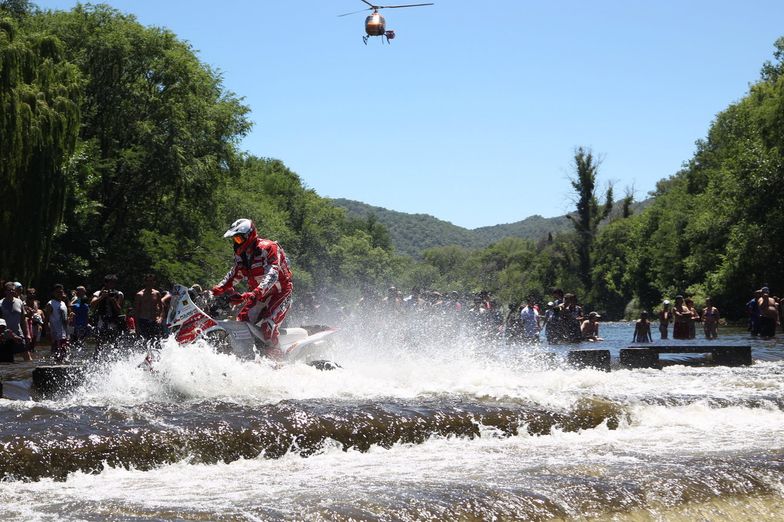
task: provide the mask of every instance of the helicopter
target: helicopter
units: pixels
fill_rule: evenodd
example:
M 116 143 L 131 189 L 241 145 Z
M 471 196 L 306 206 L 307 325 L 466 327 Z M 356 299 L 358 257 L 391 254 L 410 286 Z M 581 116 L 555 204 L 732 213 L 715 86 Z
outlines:
M 368 39 L 372 36 L 381 36 L 383 41 L 384 37 L 388 43 L 395 38 L 395 32 L 392 30 L 386 30 L 384 17 L 378 12 L 380 9 L 395 8 L 400 8 L 435 5 L 432 3 L 425 3 L 385 6 L 372 4 L 366 0 L 360 0 L 371 7 L 360 10 L 339 15 L 339 17 L 346 16 L 370 10 L 373 12 L 365 18 L 365 28 L 366 34 L 363 38 L 363 42 L 367 45 Z

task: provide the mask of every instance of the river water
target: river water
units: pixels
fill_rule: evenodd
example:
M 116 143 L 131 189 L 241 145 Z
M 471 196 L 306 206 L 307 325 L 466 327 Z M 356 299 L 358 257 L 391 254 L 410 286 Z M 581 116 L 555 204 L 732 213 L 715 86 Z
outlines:
M 656 520 L 774 520 L 784 518 L 784 342 L 752 339 L 743 331 L 722 329 L 718 343 L 752 345 L 755 362 L 751 367 L 667 366 L 663 370 L 572 370 L 561 361 L 565 347 L 509 347 L 467 336 L 461 329 L 397 325 L 371 329 L 365 320 L 344 326 L 329 354 L 343 368 L 325 372 L 300 364 L 277 368 L 269 362 L 248 362 L 213 353 L 209 346 L 165 344 L 155 374 L 137 368 L 140 354 L 124 354 L 93 368 L 84 384 L 61 398 L 44 401 L 0 401 L 0 520 L 538 520 L 561 519 Z M 581 348 L 610 348 L 615 358 L 632 336 L 633 324 L 602 324 L 604 340 Z

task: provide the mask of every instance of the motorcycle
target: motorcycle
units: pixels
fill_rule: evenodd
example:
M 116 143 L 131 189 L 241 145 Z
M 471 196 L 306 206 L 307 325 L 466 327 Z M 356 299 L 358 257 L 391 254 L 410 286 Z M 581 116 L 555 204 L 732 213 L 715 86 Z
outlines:
M 275 348 L 266 347 L 262 330 L 250 322 L 230 319 L 218 320 L 213 318 L 196 304 L 188 288 L 176 283 L 172 289 L 166 326 L 177 342 L 184 345 L 203 338 L 220 353 L 232 354 L 241 359 L 255 360 L 259 357 L 268 357 L 282 363 L 291 363 L 300 361 L 320 369 L 334 369 L 340 367 L 336 363 L 323 359 L 329 337 L 337 331 L 332 327 L 318 325 L 280 329 L 279 346 Z M 148 366 L 153 363 L 149 359 Z

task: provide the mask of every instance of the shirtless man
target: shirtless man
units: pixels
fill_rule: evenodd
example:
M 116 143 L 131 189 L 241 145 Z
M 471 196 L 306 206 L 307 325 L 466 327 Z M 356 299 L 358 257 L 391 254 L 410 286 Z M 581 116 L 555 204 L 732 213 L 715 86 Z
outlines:
M 161 293 L 154 287 L 156 283 L 156 277 L 152 274 L 147 274 L 144 278 L 145 287 L 136 293 L 134 303 L 135 319 L 137 331 L 144 339 L 155 339 L 161 336 L 161 325 L 163 317 L 163 306 Z
M 779 320 L 779 305 L 774 298 L 769 295 L 769 290 L 766 286 L 761 289 L 761 297 L 758 298 L 757 303 L 759 307 L 760 318 L 759 319 L 759 333 L 761 338 L 770 338 L 775 337 L 776 327 Z
M 599 325 L 598 321 L 601 317 L 597 312 L 593 311 L 588 316 L 588 318 L 583 321 L 581 325 L 581 330 L 582 340 L 592 342 L 604 340 L 599 336 Z

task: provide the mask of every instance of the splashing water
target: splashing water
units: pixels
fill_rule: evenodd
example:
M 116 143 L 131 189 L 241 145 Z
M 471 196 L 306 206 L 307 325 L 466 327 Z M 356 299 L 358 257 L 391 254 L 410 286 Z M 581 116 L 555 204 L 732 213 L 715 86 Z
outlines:
M 83 385 L 63 399 L 36 403 L 1 401 L 0 468 L 6 481 L 0 484 L 0 515 L 4 520 L 57 519 L 336 519 L 531 519 L 590 517 L 673 517 L 704 513 L 710 518 L 731 518 L 745 507 L 757 519 L 775 519 L 784 490 L 784 377 L 781 344 L 753 341 L 756 364 L 739 368 L 671 366 L 661 370 L 577 370 L 562 364 L 562 348 L 553 357 L 548 346 L 506 346 L 457 327 L 450 329 L 431 324 L 363 320 L 340 329 L 330 354 L 343 368 L 324 372 L 303 364 L 277 365 L 267 360 L 247 361 L 216 353 L 204 342 L 183 347 L 166 340 L 153 374 L 138 367 L 140 354 L 123 355 L 93 369 Z M 630 334 L 629 325 L 602 325 L 606 343 L 615 355 Z M 740 334 L 722 333 L 730 342 L 750 342 Z

